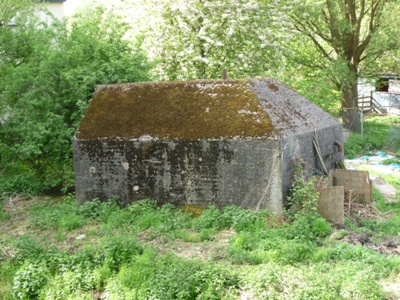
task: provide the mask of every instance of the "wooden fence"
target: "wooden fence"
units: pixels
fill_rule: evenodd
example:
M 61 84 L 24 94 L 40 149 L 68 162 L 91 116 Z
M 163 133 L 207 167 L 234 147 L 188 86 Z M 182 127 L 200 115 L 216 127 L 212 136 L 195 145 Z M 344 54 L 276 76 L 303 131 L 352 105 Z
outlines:
M 366 96 L 367 95 L 364 95 L 358 98 L 358 107 L 364 111 L 362 112 L 370 112 L 372 111 L 381 114 L 382 112 L 380 108 L 381 108 L 381 106 L 376 100 L 373 96 L 373 92 L 371 91 L 370 95 Z

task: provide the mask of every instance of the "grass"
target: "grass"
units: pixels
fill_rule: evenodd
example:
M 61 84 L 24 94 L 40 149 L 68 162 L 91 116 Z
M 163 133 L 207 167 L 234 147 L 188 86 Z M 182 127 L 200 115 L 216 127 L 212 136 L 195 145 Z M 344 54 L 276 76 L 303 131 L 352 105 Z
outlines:
M 366 116 L 364 124 L 364 133 L 363 135 L 351 133 L 349 138 L 345 143 L 345 154 L 347 158 L 353 158 L 357 155 L 367 154 L 371 151 L 381 150 L 393 152 L 395 155 L 400 149 L 400 130 L 396 130 L 392 129 L 400 125 L 400 116 L 393 116 L 389 117 L 385 116 Z
M 387 293 L 381 283 L 400 277 L 400 257 L 382 254 L 359 245 L 352 245 L 341 242 L 341 238 L 353 232 L 351 228 L 336 231 L 339 238 L 330 238 L 335 231 L 326 221 L 314 213 L 298 213 L 289 221 L 283 221 L 282 217 L 268 211 L 257 212 L 232 206 L 221 209 L 211 207 L 195 216 L 188 211 L 168 205 L 158 208 L 152 200 L 143 200 L 123 208 L 118 207 L 114 201 L 102 202 L 95 200 L 79 206 L 70 194 L 62 199 L 39 198 L 23 200 L 12 207 L 3 199 L 3 213 L 10 215 L 1 221 L 0 254 L 0 292 L 2 299 L 239 299 L 265 299 L 390 299 L 391 295 Z M 388 240 L 396 236 L 396 229 L 400 224 L 400 214 L 396 214 L 384 223 L 371 222 L 363 225 L 380 239 L 384 235 Z

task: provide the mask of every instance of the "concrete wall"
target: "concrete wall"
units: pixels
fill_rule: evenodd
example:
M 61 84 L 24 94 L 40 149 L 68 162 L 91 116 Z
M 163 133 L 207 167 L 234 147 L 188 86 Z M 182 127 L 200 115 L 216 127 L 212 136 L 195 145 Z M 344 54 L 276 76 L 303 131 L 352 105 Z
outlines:
M 388 113 L 398 114 L 400 111 L 400 95 L 386 92 L 373 92 L 373 97 L 382 107 L 386 109 Z
M 267 208 L 277 211 L 281 211 L 283 202 L 281 161 L 279 141 L 270 139 L 236 140 L 158 141 L 150 140 L 110 141 L 83 141 L 73 140 L 77 199 L 82 202 L 96 198 L 105 200 L 115 196 L 127 203 L 149 197 L 157 199 L 161 203 L 169 202 L 176 205 L 191 204 L 205 206 L 213 204 L 218 206 L 237 205 L 248 208 L 262 209 Z
M 56 19 L 61 20 L 65 17 L 64 2 L 52 3 L 45 2 L 47 3 L 40 3 L 39 5 L 47 9 Z M 46 22 L 47 23 L 52 23 L 52 18 L 48 16 L 45 12 L 41 12 L 40 11 L 39 16 L 41 20 Z
M 282 165 L 283 179 L 282 183 L 283 187 L 283 195 L 286 197 L 291 187 L 294 177 L 294 169 L 296 165 L 301 162 L 304 164 L 303 166 L 307 176 L 320 175 L 323 173 L 320 161 L 314 146 L 313 145 L 314 131 L 310 129 L 308 132 L 304 132 L 297 135 L 286 137 L 281 140 L 282 158 Z M 343 146 L 343 137 L 342 126 L 338 125 L 317 129 L 317 135 L 318 141 L 325 166 L 329 170 L 334 168 L 335 162 L 344 158 L 343 153 L 338 153 L 338 148 L 334 146 L 334 142 L 337 141 Z

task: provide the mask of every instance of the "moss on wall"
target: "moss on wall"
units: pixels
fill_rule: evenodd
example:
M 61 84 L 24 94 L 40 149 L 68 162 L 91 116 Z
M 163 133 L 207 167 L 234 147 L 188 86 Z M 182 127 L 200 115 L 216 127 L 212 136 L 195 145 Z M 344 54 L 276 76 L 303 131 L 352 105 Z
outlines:
M 242 137 L 268 137 L 273 130 L 270 118 L 260 105 L 255 93 L 251 91 L 244 80 L 230 80 L 208 81 L 202 80 L 200 81 L 144 83 L 133 83 L 102 86 L 98 88 L 80 125 L 76 135 L 77 139 L 87 139 L 138 138 L 149 135 L 153 138 L 190 140 L 203 139 Z

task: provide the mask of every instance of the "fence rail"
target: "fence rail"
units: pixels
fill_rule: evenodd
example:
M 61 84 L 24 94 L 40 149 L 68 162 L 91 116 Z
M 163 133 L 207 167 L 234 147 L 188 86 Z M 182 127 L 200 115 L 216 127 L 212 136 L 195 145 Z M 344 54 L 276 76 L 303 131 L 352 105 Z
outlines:
M 371 94 L 369 96 L 365 96 L 365 95 L 358 98 L 358 107 L 364 112 L 368 112 L 373 111 L 380 114 L 382 113 L 381 108 L 382 110 L 382 106 L 374 99 L 372 91 Z

